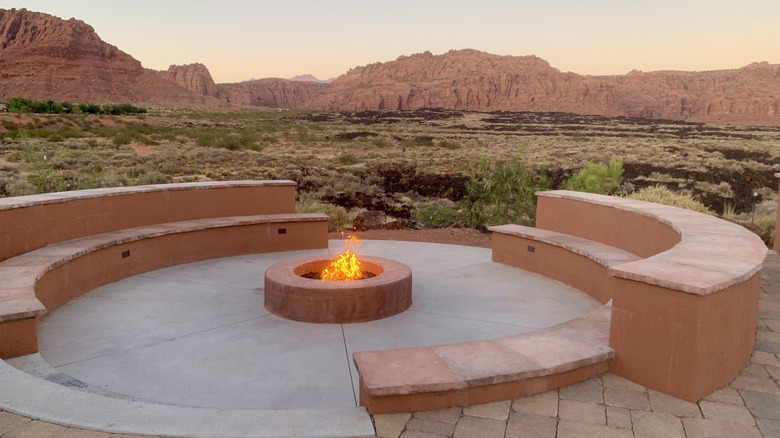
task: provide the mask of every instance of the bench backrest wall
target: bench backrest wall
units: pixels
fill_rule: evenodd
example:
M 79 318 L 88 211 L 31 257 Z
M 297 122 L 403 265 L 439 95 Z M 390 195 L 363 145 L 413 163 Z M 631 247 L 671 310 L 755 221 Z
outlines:
M 670 249 L 680 241 L 680 235 L 674 228 L 655 219 L 632 212 L 612 207 L 585 202 L 540 195 L 537 199 L 536 227 L 584 238 L 622 249 L 642 257 L 648 257 Z
M 159 186 L 142 186 L 124 189 L 119 195 L 115 189 L 100 189 L 59 194 L 37 195 L 5 199 L 0 206 L 0 261 L 54 243 L 117 230 L 170 222 L 218 217 L 294 213 L 295 207 L 295 183 L 291 181 L 246 181 L 240 182 L 179 184 Z

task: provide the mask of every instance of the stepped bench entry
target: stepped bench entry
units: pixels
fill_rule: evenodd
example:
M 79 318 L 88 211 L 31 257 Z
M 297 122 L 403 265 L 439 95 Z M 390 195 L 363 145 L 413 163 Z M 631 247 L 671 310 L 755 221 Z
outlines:
M 710 216 L 677 208 L 622 198 L 567 191 L 538 192 L 537 228 L 514 225 L 493 226 L 493 261 L 529 270 L 573 286 L 605 304 L 601 309 L 589 315 L 543 330 L 503 338 L 439 346 L 354 353 L 353 358 L 360 375 L 360 403 L 373 413 L 397 412 L 484 403 L 543 392 L 601 374 L 607 370 L 648 387 L 693 402 L 729 383 L 749 361 L 754 346 L 761 268 L 767 249 L 760 238 L 742 227 Z
M 47 312 L 97 287 L 145 272 L 175 265 L 214 258 L 263 252 L 327 248 L 327 214 L 294 214 L 295 183 L 291 181 L 238 181 L 176 184 L 78 191 L 0 199 L 0 306 L 0 360 L 37 352 L 37 319 Z

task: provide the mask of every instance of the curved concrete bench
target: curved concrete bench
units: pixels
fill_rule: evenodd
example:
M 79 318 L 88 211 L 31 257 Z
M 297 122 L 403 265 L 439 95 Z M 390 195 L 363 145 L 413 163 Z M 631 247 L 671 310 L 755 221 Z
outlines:
M 243 181 L 238 182 L 149 186 L 51 194 L 0 200 L 0 219 L 4 225 L 0 237 L 7 245 L 2 247 L 4 257 L 0 264 L 0 358 L 8 358 L 37 352 L 37 317 L 94 288 L 143 272 L 193 261 L 251 253 L 286 250 L 327 248 L 327 216 L 323 214 L 294 215 L 294 183 L 290 181 Z M 233 213 L 255 212 L 254 216 L 228 216 Z
M 295 183 L 291 181 L 240 181 L 103 189 L 0 199 L 0 359 L 37 352 L 37 320 L 45 313 L 94 288 L 137 274 L 174 265 L 207 259 L 262 252 L 327 248 L 327 214 L 294 214 Z M 231 410 L 184 407 L 130 400 L 78 391 L 29 375 L 0 360 L 0 406 L 7 411 L 73 427 L 125 433 L 176 436 L 322 436 L 369 435 L 373 433 L 371 421 L 363 408 L 323 410 Z
M 608 346 L 611 310 L 608 304 L 587 316 L 571 320 L 546 329 L 490 340 L 466 342 L 428 347 L 393 349 L 353 353 L 353 358 L 360 377 L 360 403 L 371 413 L 407 412 L 457 406 L 465 406 L 521 397 L 544 392 L 600 375 L 607 371 L 607 361 L 614 356 L 613 350 Z
M 692 402 L 729 383 L 749 361 L 754 345 L 761 266 L 767 250 L 759 237 L 740 226 L 696 212 L 646 202 L 570 191 L 538 192 L 537 228 L 509 225 L 493 227 L 493 260 L 535 272 L 571 285 L 608 305 L 588 317 L 575 319 L 548 329 L 507 338 L 430 347 L 353 353 L 360 376 L 360 402 L 372 413 L 395 412 L 482 403 L 539 393 L 610 371 L 643 385 Z M 565 363 L 556 362 L 551 358 L 565 358 Z
M 590 240 L 546 230 L 516 225 L 504 225 L 490 228 L 493 233 L 493 261 L 516 266 L 521 265 L 526 269 L 566 283 L 587 293 L 607 305 L 585 317 L 574 319 L 546 329 L 497 339 L 418 348 L 396 349 L 354 353 L 353 358 L 360 376 L 360 402 L 372 413 L 402 412 L 456 406 L 464 406 L 520 397 L 547 391 L 603 374 L 615 353 L 609 346 L 611 310 L 611 294 L 606 285 L 609 277 L 607 270 L 611 266 L 641 259 L 638 255 Z M 546 254 L 542 249 L 536 254 L 534 245 L 541 243 L 557 249 L 553 258 L 539 259 L 533 255 Z M 501 236 L 514 236 L 527 241 L 525 246 L 512 239 L 505 239 Z M 586 266 L 586 271 L 571 268 L 579 265 Z
M 602 301 L 612 299 L 610 346 L 616 352 L 609 371 L 643 385 L 693 402 L 730 382 L 748 362 L 754 347 L 761 268 L 767 249 L 760 238 L 741 226 L 710 216 L 683 209 L 629 199 L 569 191 L 538 192 L 537 230 L 523 235 L 515 228 L 493 227 L 494 259 L 567 282 Z M 610 255 L 601 263 L 590 263 L 571 256 L 584 246 L 590 248 L 588 260 L 598 259 L 598 245 Z M 534 253 L 527 250 L 535 244 Z

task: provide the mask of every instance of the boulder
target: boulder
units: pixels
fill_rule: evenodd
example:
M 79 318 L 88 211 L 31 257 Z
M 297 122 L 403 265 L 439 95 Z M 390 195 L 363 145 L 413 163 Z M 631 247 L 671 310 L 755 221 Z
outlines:
M 377 229 L 384 228 L 385 224 L 387 221 L 387 215 L 382 211 L 370 210 L 359 213 L 353 222 L 353 226 L 356 231 L 363 231 L 371 229 Z

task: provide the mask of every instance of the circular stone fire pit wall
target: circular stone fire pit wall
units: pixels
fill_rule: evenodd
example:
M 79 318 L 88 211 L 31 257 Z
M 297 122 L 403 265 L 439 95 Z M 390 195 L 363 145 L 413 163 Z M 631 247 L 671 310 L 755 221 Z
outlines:
M 411 293 L 412 285 L 411 269 L 403 263 L 383 258 L 360 256 L 362 270 L 372 273 L 375 277 L 352 281 L 327 281 L 305 278 L 300 275 L 324 270 L 334 259 L 321 256 L 311 256 L 292 259 L 277 263 L 267 269 L 265 275 L 265 307 L 275 315 L 291 320 L 316 323 L 342 323 L 371 321 L 395 315 L 409 308 L 412 303 Z

